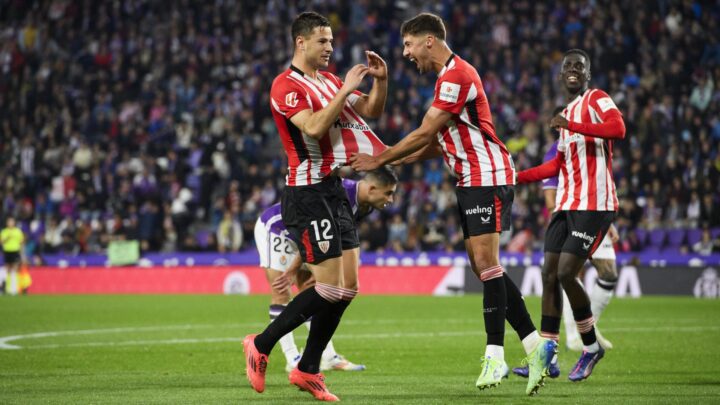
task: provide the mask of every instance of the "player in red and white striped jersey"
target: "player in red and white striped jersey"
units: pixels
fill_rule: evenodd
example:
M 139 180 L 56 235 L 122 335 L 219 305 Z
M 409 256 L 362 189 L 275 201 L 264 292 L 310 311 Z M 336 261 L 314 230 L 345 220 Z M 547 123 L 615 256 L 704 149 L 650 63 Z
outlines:
M 583 353 L 568 378 L 577 381 L 587 378 L 595 365 L 604 356 L 604 350 L 597 342 L 590 299 L 577 278 L 586 260 L 591 257 L 600 244 L 613 221 L 618 205 L 612 174 L 612 157 L 613 141 L 625 138 L 625 128 L 622 116 L 610 97 L 603 90 L 589 88 L 590 72 L 590 58 L 583 50 L 574 49 L 565 53 L 562 63 L 560 77 L 570 101 L 562 113 L 552 118 L 550 126 L 561 131 L 555 158 L 537 167 L 518 173 L 518 183 L 532 182 L 559 175 L 559 182 L 554 213 L 546 233 L 545 243 L 544 282 L 541 329 L 543 336 L 557 338 L 559 333 L 562 310 L 561 286 L 567 293 L 584 347 Z
M 453 53 L 445 41 L 445 26 L 440 18 L 431 14 L 423 13 L 405 22 L 401 28 L 405 57 L 416 63 L 421 73 L 433 71 L 438 75 L 435 88 L 435 97 L 419 128 L 409 134 L 400 142 L 377 155 L 358 154 L 352 158 L 352 167 L 357 170 L 373 170 L 386 163 L 400 161 L 407 163 L 421 159 L 442 156 L 457 178 L 457 192 L 459 213 L 472 269 L 483 282 L 484 289 L 483 308 L 487 338 L 486 352 L 481 364 L 482 372 L 475 384 L 480 390 L 497 386 L 507 369 L 504 359 L 504 338 L 506 318 L 517 332 L 528 355 L 531 370 L 526 393 L 532 396 L 541 386 L 555 348 L 555 342 L 540 337 L 528 314 L 520 292 L 499 263 L 499 233 L 510 226 L 510 212 L 514 195 L 514 165 L 507 149 L 495 133 L 488 102 L 478 73 L 472 66 Z
M 302 259 L 314 275 L 315 285 L 298 294 L 271 324 L 260 334 L 247 336 L 244 340 L 247 376 L 256 392 L 263 392 L 267 357 L 275 344 L 285 335 L 308 319 L 312 318 L 310 331 L 305 349 L 297 367 L 289 373 L 290 382 L 321 400 L 338 401 L 337 397 L 329 392 L 319 371 L 322 353 L 337 327 L 345 310 L 357 293 L 357 275 L 359 255 L 359 242 L 350 202 L 336 169 L 346 164 L 351 154 L 359 152 L 377 153 L 386 148 L 362 118 L 378 118 L 383 111 L 387 94 L 387 67 L 381 56 L 367 50 L 368 66 L 359 64 L 351 68 L 343 80 L 331 73 L 320 70 L 327 68 L 333 49 L 333 37 L 329 21 L 315 12 L 300 13 L 292 25 L 294 52 L 291 66 L 273 81 L 270 97 L 272 113 L 288 157 L 289 169 L 281 200 L 281 214 L 286 228 L 298 245 Z M 373 77 L 373 85 L 368 95 L 356 90 L 365 76 Z

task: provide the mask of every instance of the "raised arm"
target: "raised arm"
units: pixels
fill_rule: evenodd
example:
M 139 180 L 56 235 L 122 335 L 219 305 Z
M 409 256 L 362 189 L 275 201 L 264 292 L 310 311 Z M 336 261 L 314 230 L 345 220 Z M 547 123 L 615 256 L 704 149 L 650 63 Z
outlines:
M 387 66 L 384 60 L 377 54 L 371 51 L 366 51 L 368 63 L 368 74 L 374 78 L 372 87 L 369 94 L 361 94 L 353 105 L 354 109 L 362 116 L 366 118 L 379 118 L 384 110 L 387 97 L 388 79 Z
M 348 71 L 343 85 L 327 106 L 318 111 L 314 112 L 310 109 L 306 109 L 295 114 L 290 118 L 291 122 L 304 133 L 313 138 L 319 140 L 327 133 L 329 128 L 337 119 L 344 105 L 347 98 L 359 85 L 364 77 L 368 72 L 368 67 L 358 64 Z

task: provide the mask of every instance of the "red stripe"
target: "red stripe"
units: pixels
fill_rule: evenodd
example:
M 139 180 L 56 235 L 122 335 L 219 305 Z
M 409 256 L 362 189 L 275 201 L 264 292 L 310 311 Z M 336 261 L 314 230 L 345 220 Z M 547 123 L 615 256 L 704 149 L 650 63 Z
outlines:
M 589 252 L 589 256 L 592 257 L 593 253 L 596 251 L 604 237 L 602 230 L 600 230 L 596 236 L 595 241 L 592 246 Z
M 458 117 L 455 117 L 456 126 L 464 149 L 465 149 L 470 168 L 470 185 L 473 186 L 481 183 L 481 170 L 482 170 L 478 154 L 473 144 L 470 132 L 468 127 L 460 121 Z M 480 136 L 482 136 L 481 132 Z
M 305 248 L 306 252 L 306 257 L 305 261 L 309 263 L 313 263 L 314 261 L 314 255 L 312 249 L 309 236 L 309 230 L 307 229 L 306 228 L 302 235 L 302 242 Z
M 496 222 L 496 232 L 501 232 L 502 230 L 501 218 L 502 218 L 501 212 L 502 208 L 502 202 L 498 197 L 496 194 L 494 197 L 495 204 Z
M 588 176 L 588 188 L 586 196 L 587 196 L 588 202 L 587 210 L 592 211 L 597 210 L 598 201 L 597 186 L 597 166 L 596 147 L 595 138 L 585 136 L 586 162 Z

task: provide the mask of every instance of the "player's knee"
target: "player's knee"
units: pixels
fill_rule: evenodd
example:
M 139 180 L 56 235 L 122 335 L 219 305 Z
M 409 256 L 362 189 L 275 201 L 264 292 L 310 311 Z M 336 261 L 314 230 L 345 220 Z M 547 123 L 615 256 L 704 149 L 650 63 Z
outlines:
M 498 265 L 497 259 L 492 255 L 478 255 L 476 252 L 474 259 L 475 269 L 486 269 L 494 267 Z M 484 270 L 480 270 L 481 273 Z
M 577 275 L 573 268 L 567 267 L 562 267 L 557 270 L 559 271 L 558 272 L 557 277 L 563 285 L 574 282 Z
M 616 282 L 618 278 L 617 269 L 613 262 L 603 262 L 597 261 L 592 264 L 596 267 L 598 278 L 607 282 Z
M 544 287 L 544 288 L 548 288 L 548 286 L 552 286 L 555 285 L 558 281 L 558 275 L 556 271 L 551 271 L 545 266 L 541 274 L 542 274 L 542 279 Z
M 271 294 L 271 304 L 276 305 L 286 305 L 290 302 L 291 294 L 290 289 L 278 290 L 272 287 Z

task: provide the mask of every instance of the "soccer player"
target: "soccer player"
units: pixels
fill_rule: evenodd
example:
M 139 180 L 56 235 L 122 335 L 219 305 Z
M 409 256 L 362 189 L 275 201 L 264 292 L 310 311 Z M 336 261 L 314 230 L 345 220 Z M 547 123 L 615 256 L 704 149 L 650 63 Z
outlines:
M 255 228 L 255 239 L 260 259 L 260 264 L 265 270 L 268 281 L 271 285 L 271 304 L 269 310 L 271 322 L 282 312 L 290 301 L 291 293 L 290 288 L 294 278 L 300 291 L 313 286 L 314 280 L 309 272 L 304 268 L 296 242 L 291 239 L 282 220 L 280 203 L 266 209 L 257 220 Z M 384 166 L 367 174 L 363 180 L 357 181 L 343 179 L 342 183 L 347 193 L 356 222 L 369 214 L 374 209 L 382 209 L 392 202 L 398 180 L 390 168 Z M 364 370 L 365 366 L 352 363 L 336 352 L 331 340 L 322 354 L 320 370 L 333 370 L 356 371 Z M 290 332 L 279 341 L 287 362 L 286 369 L 289 372 L 296 367 L 301 356 L 295 343 L 293 333 Z M 306 321 L 306 326 L 310 327 L 310 322 Z
M 421 126 L 409 134 L 397 144 L 374 156 L 359 153 L 351 159 L 353 168 L 357 170 L 372 170 L 389 162 L 404 163 L 442 155 L 458 179 L 456 191 L 464 238 L 472 269 L 484 284 L 483 310 L 487 337 L 487 347 L 481 365 L 482 371 L 475 384 L 481 390 L 499 385 L 507 367 L 504 358 L 505 317 L 518 333 L 528 357 L 530 375 L 526 393 L 532 396 L 541 386 L 556 348 L 555 341 L 541 338 L 530 319 L 520 292 L 499 264 L 499 233 L 510 226 L 510 210 L 514 195 L 514 166 L 508 150 L 495 133 L 487 98 L 477 71 L 465 61 L 453 53 L 445 41 L 446 31 L 442 20 L 436 15 L 423 13 L 403 23 L 401 30 L 404 45 L 403 56 L 414 62 L 421 73 L 433 72 L 438 75 L 433 103 L 424 116 Z
M 597 284 L 590 293 L 591 309 L 596 322 L 611 299 L 617 280 L 616 258 L 613 243 L 617 241 L 619 236 L 615 227 L 611 225 L 605 237 L 591 259 L 592 264 L 596 267 L 598 274 Z M 566 331 L 566 346 L 570 349 L 576 351 L 582 351 L 582 343 L 567 295 L 563 292 L 563 305 L 562 316 Z M 549 212 L 555 211 L 556 192 L 558 184 L 558 177 L 553 177 L 542 180 L 542 187 L 546 206 Z M 550 145 L 543 161 L 549 161 L 555 158 L 557 151 L 557 140 Z M 611 342 L 604 338 L 596 326 L 596 336 L 599 343 L 603 348 L 612 348 Z M 550 364 L 549 375 L 552 379 L 557 377 L 561 374 L 556 360 Z M 528 367 L 518 367 L 513 369 L 513 373 L 522 377 L 528 377 Z M 562 112 L 563 108 L 560 108 L 553 113 L 556 115 Z M 559 336 L 550 336 L 551 339 Z
M 289 375 L 290 382 L 320 400 L 337 401 L 337 397 L 328 391 L 319 368 L 322 353 L 336 329 L 345 310 L 357 293 L 359 242 L 348 196 L 337 173 L 340 166 L 346 165 L 351 154 L 356 152 L 379 153 L 385 146 L 362 118 L 378 118 L 383 111 L 387 95 L 387 64 L 374 52 L 366 51 L 368 65 L 357 64 L 350 69 L 343 80 L 333 74 L 320 70 L 327 68 L 333 49 L 333 37 L 329 21 L 315 12 L 303 12 L 295 18 L 291 28 L 294 50 L 291 66 L 274 79 L 270 96 L 271 110 L 288 158 L 288 172 L 281 200 L 281 216 L 290 236 L 299 242 L 300 255 L 317 282 L 296 296 L 272 323 L 261 333 L 246 336 L 243 343 L 246 360 L 246 375 L 256 392 L 264 392 L 268 356 L 274 346 L 282 337 L 312 317 L 307 343 L 298 365 Z M 366 75 L 374 78 L 369 95 L 356 90 Z
M 586 260 L 592 256 L 614 220 L 618 204 L 612 173 L 612 156 L 613 140 L 625 138 L 625 128 L 622 116 L 610 97 L 601 90 L 588 88 L 590 77 L 590 59 L 585 51 L 573 49 L 565 53 L 561 67 L 560 78 L 570 101 L 562 113 L 554 116 L 550 122 L 550 127 L 559 129 L 560 137 L 555 158 L 539 166 L 518 173 L 518 183 L 532 182 L 559 175 L 559 181 L 555 210 L 546 234 L 544 263 L 541 331 L 544 336 L 558 337 L 563 304 L 561 290 L 566 291 L 583 344 L 583 353 L 569 375 L 570 381 L 579 381 L 588 377 L 597 363 L 604 355 L 604 350 L 597 342 L 590 300 L 577 277 Z

